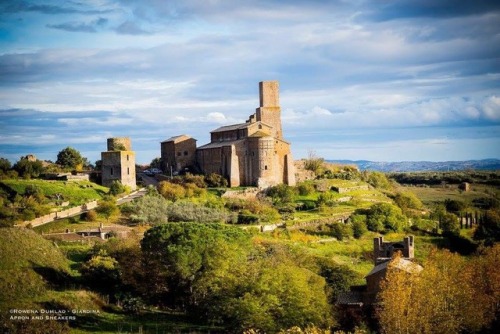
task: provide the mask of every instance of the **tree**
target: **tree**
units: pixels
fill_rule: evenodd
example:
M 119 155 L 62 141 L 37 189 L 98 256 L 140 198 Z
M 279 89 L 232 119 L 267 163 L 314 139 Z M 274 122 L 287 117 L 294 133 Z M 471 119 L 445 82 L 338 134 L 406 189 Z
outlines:
M 162 169 L 162 162 L 160 157 L 157 157 L 153 159 L 150 163 L 149 167 L 152 168 Z
M 295 189 L 292 187 L 285 184 L 281 184 L 274 186 L 267 189 L 266 194 L 267 196 L 271 198 L 274 204 L 284 204 L 291 203 L 294 199 L 295 193 Z
M 391 184 L 384 173 L 375 171 L 363 171 L 362 176 L 363 180 L 367 182 L 374 187 L 380 189 L 389 189 L 391 188 Z
M 402 214 L 401 209 L 396 206 L 388 203 L 377 203 L 370 208 L 367 213 L 367 226 L 369 230 L 377 232 L 382 232 L 386 230 L 396 231 L 401 231 L 406 225 L 406 217 Z
M 481 222 L 474 233 L 474 239 L 479 240 L 483 240 L 486 245 L 492 245 L 496 242 L 500 241 L 500 210 L 496 209 L 492 209 L 486 211 L 481 220 Z
M 0 171 L 6 172 L 7 171 L 12 168 L 10 161 L 8 159 L 0 157 Z
M 119 209 L 116 203 L 116 201 L 113 197 L 109 197 L 100 201 L 99 205 L 96 209 L 97 212 L 103 215 L 109 221 L 110 218 L 117 215 L 119 213 Z
M 82 276 L 87 284 L 94 288 L 107 293 L 112 294 L 120 283 L 120 274 L 118 268 L 118 262 L 114 258 L 109 256 L 106 251 L 101 250 L 89 260 L 83 264 L 81 270 Z
M 83 159 L 79 151 L 71 147 L 66 147 L 57 154 L 57 158 L 56 163 L 64 168 L 81 170 L 83 166 Z
M 457 214 L 463 211 L 467 208 L 467 204 L 462 201 L 458 200 L 446 199 L 444 203 L 445 207 L 448 212 L 456 213 Z
M 38 160 L 34 161 L 29 161 L 26 157 L 22 157 L 13 167 L 14 170 L 22 177 L 30 179 L 30 178 L 34 177 L 38 177 L 43 171 L 43 167 L 42 162 Z
M 492 322 L 498 309 L 498 291 L 491 292 L 490 288 L 497 289 L 499 276 L 498 265 L 498 251 L 484 262 L 480 256 L 469 260 L 457 254 L 446 251 L 434 250 L 423 264 L 424 269 L 418 274 L 410 274 L 405 271 L 389 269 L 379 295 L 380 308 L 377 312 L 382 333 L 442 333 L 477 332 L 481 329 L 492 326 Z M 478 275 L 483 272 L 486 276 Z M 485 273 L 492 271 L 492 275 Z
M 410 192 L 398 192 L 394 198 L 394 202 L 400 207 L 403 212 L 403 213 L 407 214 L 411 212 L 411 210 L 418 210 L 422 208 L 423 206 L 422 202 L 420 200 L 414 193 Z
M 442 230 L 443 234 L 451 235 L 455 235 L 456 236 L 460 235 L 460 224 L 458 220 L 457 216 L 451 213 L 444 213 L 440 218 L 440 227 Z
M 260 245 L 254 249 L 248 232 L 234 227 L 218 224 L 170 223 L 153 227 L 146 232 L 141 243 L 146 279 L 142 284 L 147 285 L 150 298 L 160 304 L 179 307 L 211 323 L 222 323 L 230 329 L 238 332 L 246 328 L 253 328 L 268 332 L 276 332 L 296 325 L 304 327 L 311 324 L 326 328 L 330 323 L 330 309 L 325 292 L 326 287 L 324 278 L 308 269 L 297 265 L 290 254 Z
M 314 172 L 316 176 L 321 176 L 324 172 L 323 163 L 324 165 L 324 159 L 319 157 L 318 157 L 314 151 L 309 151 L 308 156 L 304 163 L 304 168 L 307 170 Z
M 368 231 L 366 223 L 366 216 L 364 215 L 360 215 L 355 214 L 351 215 L 350 219 L 352 226 L 353 234 L 354 238 L 358 239 L 364 234 Z

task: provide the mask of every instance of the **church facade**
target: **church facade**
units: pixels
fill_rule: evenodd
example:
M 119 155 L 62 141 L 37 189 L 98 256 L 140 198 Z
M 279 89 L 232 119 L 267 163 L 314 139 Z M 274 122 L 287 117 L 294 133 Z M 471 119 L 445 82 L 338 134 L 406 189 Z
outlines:
M 259 83 L 259 91 L 260 103 L 254 114 L 250 115 L 247 121 L 243 123 L 224 126 L 211 131 L 211 142 L 197 148 L 196 140 L 186 135 L 182 135 L 169 138 L 161 143 L 161 152 L 162 166 L 165 173 L 179 172 L 187 168 L 191 168 L 199 170 L 205 174 L 216 173 L 226 177 L 231 187 L 242 186 L 255 186 L 263 188 L 279 184 L 295 185 L 295 174 L 290 145 L 283 137 L 281 121 L 281 109 L 279 103 L 279 83 L 275 81 L 264 81 Z

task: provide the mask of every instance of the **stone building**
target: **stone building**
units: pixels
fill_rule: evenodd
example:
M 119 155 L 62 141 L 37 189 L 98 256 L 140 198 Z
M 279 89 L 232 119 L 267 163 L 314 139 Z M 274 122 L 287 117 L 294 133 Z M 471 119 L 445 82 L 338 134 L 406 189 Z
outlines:
M 259 91 L 260 103 L 254 114 L 250 115 L 247 122 L 220 127 L 212 131 L 210 143 L 196 148 L 196 140 L 185 135 L 173 137 L 161 143 L 162 152 L 161 153 L 165 173 L 179 172 L 186 168 L 191 168 L 199 170 L 205 174 L 216 173 L 225 177 L 231 187 L 242 186 L 257 186 L 261 188 L 283 183 L 290 185 L 295 185 L 295 176 L 293 160 L 289 142 L 285 141 L 283 137 L 281 121 L 281 109 L 279 103 L 279 85 L 277 81 L 265 81 L 259 83 Z
M 414 259 L 414 236 L 408 236 L 404 237 L 402 241 L 396 242 L 384 242 L 383 237 L 381 236 L 374 239 L 374 247 L 373 254 L 375 265 L 385 262 L 390 260 L 397 251 L 401 252 L 402 258 L 409 259 Z
M 380 283 L 385 279 L 390 263 L 394 269 L 404 271 L 414 275 L 424 269 L 421 266 L 413 262 L 414 256 L 414 236 L 406 236 L 402 241 L 392 242 L 385 242 L 382 237 L 378 237 L 374 238 L 374 244 L 373 255 L 375 267 L 365 276 L 366 285 L 360 286 L 355 286 L 351 287 L 351 291 L 340 293 L 337 299 L 337 304 L 352 308 L 358 308 L 375 303 L 377 294 L 380 292 Z M 392 258 L 398 252 L 402 253 L 400 257 L 391 262 Z
M 129 186 L 132 190 L 136 189 L 135 155 L 135 152 L 131 150 L 131 145 L 130 138 L 126 137 L 119 138 L 107 138 L 107 152 L 101 152 L 102 168 L 102 184 L 108 187 L 115 181 L 119 181 L 124 185 Z
M 196 139 L 190 137 L 186 135 L 181 135 L 173 137 L 161 142 L 161 158 L 162 168 L 165 173 L 170 174 L 180 171 L 193 166 L 196 164 Z

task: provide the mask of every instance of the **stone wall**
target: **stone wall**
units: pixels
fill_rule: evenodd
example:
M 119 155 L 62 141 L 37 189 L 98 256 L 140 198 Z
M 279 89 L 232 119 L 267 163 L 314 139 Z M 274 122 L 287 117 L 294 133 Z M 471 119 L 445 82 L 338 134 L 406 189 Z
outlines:
M 48 214 L 34 219 L 30 221 L 24 221 L 16 226 L 23 226 L 25 227 L 29 225 L 32 227 L 36 227 L 44 224 L 49 223 L 55 220 L 69 217 L 74 216 L 95 208 L 99 205 L 97 201 L 92 201 L 79 206 L 60 211 Z

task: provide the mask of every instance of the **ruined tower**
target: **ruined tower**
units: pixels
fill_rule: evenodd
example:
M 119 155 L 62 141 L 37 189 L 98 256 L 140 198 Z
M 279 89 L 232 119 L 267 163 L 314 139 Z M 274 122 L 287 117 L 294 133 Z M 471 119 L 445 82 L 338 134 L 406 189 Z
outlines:
M 109 187 L 115 181 L 119 181 L 124 185 L 129 186 L 132 190 L 136 189 L 135 155 L 135 152 L 131 150 L 131 145 L 130 138 L 126 137 L 120 137 L 116 138 L 111 138 L 107 139 L 107 151 L 101 152 L 102 168 L 102 185 Z

